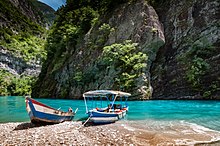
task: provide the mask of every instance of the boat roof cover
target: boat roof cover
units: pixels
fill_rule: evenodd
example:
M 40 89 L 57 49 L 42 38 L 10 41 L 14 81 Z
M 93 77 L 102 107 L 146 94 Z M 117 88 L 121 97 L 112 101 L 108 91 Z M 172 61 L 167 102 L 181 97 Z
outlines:
M 117 95 L 120 96 L 131 96 L 131 94 L 129 93 L 124 92 L 120 91 L 106 90 L 97 90 L 93 91 L 89 91 L 84 93 L 83 96 L 85 97 L 98 96 L 96 97 L 101 96 L 105 96 L 111 94 Z

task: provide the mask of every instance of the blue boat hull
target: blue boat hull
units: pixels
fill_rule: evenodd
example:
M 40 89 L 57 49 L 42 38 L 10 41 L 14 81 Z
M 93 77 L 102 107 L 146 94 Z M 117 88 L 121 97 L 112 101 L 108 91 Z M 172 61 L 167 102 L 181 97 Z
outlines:
M 65 112 L 58 110 L 52 108 L 36 101 L 32 99 L 28 98 L 27 100 L 26 98 L 26 106 L 28 113 L 28 114 L 30 118 L 32 123 L 60 123 L 66 121 L 71 121 L 73 118 L 75 114 L 76 113 L 69 112 Z
M 100 112 L 96 110 L 90 110 L 88 113 L 89 118 L 90 116 L 90 121 L 94 123 L 95 124 L 106 124 L 113 123 L 125 117 L 127 111 L 126 110 L 122 111 L 115 113 L 117 112 Z
M 46 122 L 47 123 L 60 123 L 66 121 L 71 121 L 73 118 L 73 116 L 60 116 L 56 115 L 48 114 L 41 112 L 36 111 L 32 112 L 33 111 L 29 112 L 29 116 L 31 120 L 32 123 Z

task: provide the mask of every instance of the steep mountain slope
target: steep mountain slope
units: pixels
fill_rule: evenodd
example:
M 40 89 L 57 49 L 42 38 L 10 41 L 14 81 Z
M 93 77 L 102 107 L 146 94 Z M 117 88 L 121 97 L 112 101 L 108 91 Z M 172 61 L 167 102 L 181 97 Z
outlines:
M 40 72 L 42 60 L 44 60 L 46 53 L 44 46 L 46 33 L 44 26 L 45 26 L 43 17 L 38 10 L 38 8 L 33 6 L 31 1 L 27 0 L 5 0 L 0 2 L 0 64 L 0 73 L 1 77 L 0 80 L 0 91 L 1 95 L 6 95 L 10 94 L 13 95 L 17 95 L 30 94 L 31 88 L 32 76 L 37 76 Z
M 14 32 L 11 32 L 14 34 L 15 32 L 28 31 L 32 33 L 36 33 L 40 32 L 40 28 L 39 27 L 36 23 L 40 24 L 42 20 L 41 20 L 40 16 L 35 13 L 31 8 L 31 4 L 30 2 L 20 1 L 11 1 L 8 0 L 4 1 L 0 1 L 0 8 L 1 6 L 0 15 L 0 24 L 1 28 L 5 28 Z M 1 36 L 2 38 L 2 35 Z
M 164 40 L 163 31 L 156 13 L 152 7 L 147 4 L 144 0 L 140 0 L 137 2 L 126 3 L 122 0 L 117 3 L 110 1 L 106 1 L 94 3 L 83 4 L 67 3 L 67 6 L 58 11 L 59 15 L 58 19 L 49 38 L 47 47 L 48 51 L 48 56 L 47 60 L 44 64 L 38 81 L 34 90 L 33 96 L 38 97 L 65 97 L 80 98 L 83 92 L 92 89 L 111 89 L 129 91 L 143 99 L 149 98 L 152 91 L 149 82 L 149 69 L 152 61 L 154 61 L 157 50 L 160 46 L 164 44 Z M 103 16 L 97 17 L 99 14 L 104 14 Z
M 204 0 L 199 1 L 195 0 L 160 0 L 156 1 L 152 0 L 147 1 L 143 0 L 125 0 L 113 1 L 109 0 L 93 1 L 73 1 L 69 0 L 66 6 L 58 10 L 58 18 L 47 41 L 48 57 L 43 66 L 42 71 L 33 91 L 33 96 L 38 97 L 55 97 L 80 98 L 84 91 L 99 89 L 111 89 L 127 91 L 132 93 L 134 99 L 219 99 L 220 91 L 220 68 L 219 29 L 220 25 L 219 0 L 213 0 L 208 1 Z M 153 91 L 153 98 L 151 95 Z

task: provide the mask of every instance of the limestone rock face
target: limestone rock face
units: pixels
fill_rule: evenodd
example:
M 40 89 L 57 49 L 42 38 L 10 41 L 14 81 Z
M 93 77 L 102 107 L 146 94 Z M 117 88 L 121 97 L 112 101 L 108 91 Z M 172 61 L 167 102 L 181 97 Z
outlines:
M 4 47 L 0 46 L 0 68 L 6 70 L 12 74 L 17 76 L 24 75 L 38 76 L 41 70 L 41 66 L 40 62 L 32 61 L 28 62 L 24 61 L 21 57 L 17 56 L 6 49 Z
M 217 0 L 208 0 L 210 1 L 202 0 L 171 0 L 163 3 L 156 9 L 160 18 L 160 21 L 163 23 L 165 32 L 166 44 L 161 48 L 157 54 L 157 58 L 151 70 L 154 93 L 154 99 L 179 99 L 218 98 L 220 93 L 220 42 L 220 2 Z
M 143 75 L 135 81 L 136 88 L 131 91 L 133 95 L 138 95 L 133 99 L 145 99 L 149 97 L 145 94 L 153 90 L 149 90 L 150 84 L 150 75 L 149 71 L 152 63 L 155 59 L 158 50 L 165 42 L 163 31 L 163 28 L 154 9 L 143 0 L 140 0 L 131 4 L 124 4 L 118 7 L 106 16 L 100 19 L 102 22 L 93 26 L 85 36 L 83 41 L 79 41 L 75 48 L 68 48 L 68 53 L 65 54 L 71 54 L 68 60 L 58 71 L 51 73 L 54 64 L 59 63 L 52 59 L 48 60 L 40 75 L 40 79 L 33 92 L 33 95 L 39 97 L 61 97 L 66 96 L 70 98 L 81 98 L 83 92 L 90 90 L 103 89 L 108 89 L 121 90 L 115 88 L 113 81 L 119 74 L 121 68 L 104 68 L 97 62 L 97 58 L 99 58 L 102 53 L 102 46 L 110 45 L 116 43 L 121 43 L 126 40 L 130 40 L 135 43 L 138 43 L 138 50 L 147 54 L 148 58 L 147 68 L 145 68 Z M 107 35 L 103 37 L 103 35 L 100 31 L 100 26 L 104 24 L 108 24 L 112 30 Z M 86 80 L 83 85 L 73 80 L 83 74 L 84 74 L 84 80 Z

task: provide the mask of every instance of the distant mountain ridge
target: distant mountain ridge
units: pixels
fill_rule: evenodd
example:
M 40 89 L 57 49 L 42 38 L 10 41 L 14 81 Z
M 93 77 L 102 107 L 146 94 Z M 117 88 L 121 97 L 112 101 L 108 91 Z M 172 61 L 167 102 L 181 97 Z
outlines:
M 5 24 L 0 26 L 8 27 L 10 30 L 13 26 L 15 29 L 22 25 L 26 28 L 23 29 L 28 29 L 28 25 L 33 22 L 35 23 L 42 24 L 42 19 L 40 15 L 38 15 L 37 11 L 34 10 L 30 1 L 22 0 L 8 0 L 4 1 L 0 1 L 0 9 L 1 7 L 0 14 L 1 12 L 0 19 L 0 23 Z
M 42 14 L 39 15 L 43 16 L 44 24 L 47 26 L 45 27 L 51 26 L 55 18 L 55 10 L 53 8 L 46 4 L 42 2 L 35 0 L 31 0 L 31 1 L 34 6 L 34 7 L 38 9 L 37 11 Z
M 1 7 L 0 14 L 0 28 L 5 27 L 16 32 L 17 32 L 22 29 L 22 31 L 27 30 L 27 29 L 31 30 L 35 28 L 31 25 L 37 25 L 34 23 L 36 23 L 44 27 L 52 24 L 54 19 L 55 19 L 55 12 L 52 8 L 47 5 L 36 0 L 7 0 L 5 1 L 0 1 L 0 9 Z

